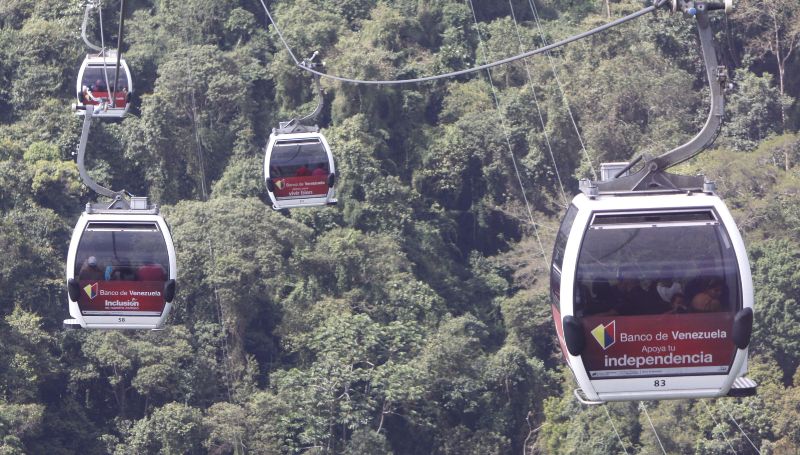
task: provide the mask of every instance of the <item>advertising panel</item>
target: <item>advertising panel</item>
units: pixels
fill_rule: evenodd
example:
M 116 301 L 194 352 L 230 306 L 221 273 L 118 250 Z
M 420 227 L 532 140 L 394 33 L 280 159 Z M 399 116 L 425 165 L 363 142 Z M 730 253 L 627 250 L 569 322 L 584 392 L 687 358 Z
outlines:
M 588 316 L 582 319 L 587 341 L 582 357 L 587 372 L 592 380 L 633 377 L 684 375 L 727 374 L 737 351 L 732 339 L 733 314 L 720 312 L 715 313 L 670 314 L 647 316 Z
M 273 181 L 275 188 L 274 194 L 276 198 L 296 198 L 319 197 L 325 197 L 328 192 L 328 174 L 323 175 L 318 175 L 302 176 L 274 178 Z
M 83 316 L 122 315 L 156 316 L 161 315 L 165 305 L 165 299 L 163 295 L 164 281 L 86 281 L 80 280 L 81 291 L 78 303 Z

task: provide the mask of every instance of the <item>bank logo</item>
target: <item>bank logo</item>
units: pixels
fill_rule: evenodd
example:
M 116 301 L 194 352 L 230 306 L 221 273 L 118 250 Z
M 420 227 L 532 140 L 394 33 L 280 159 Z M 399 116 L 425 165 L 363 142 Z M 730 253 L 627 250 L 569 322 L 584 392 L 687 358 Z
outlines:
M 605 325 L 601 324 L 594 328 L 591 333 L 600 346 L 605 350 L 612 346 L 616 342 L 615 325 L 615 321 L 611 321 L 611 322 Z
M 279 190 L 283 190 L 285 186 L 285 182 L 283 179 L 279 179 L 274 181 L 275 185 Z
M 97 295 L 98 293 L 98 283 L 93 283 L 95 284 L 88 285 L 83 288 L 86 293 L 89 297 L 89 298 L 93 300 Z

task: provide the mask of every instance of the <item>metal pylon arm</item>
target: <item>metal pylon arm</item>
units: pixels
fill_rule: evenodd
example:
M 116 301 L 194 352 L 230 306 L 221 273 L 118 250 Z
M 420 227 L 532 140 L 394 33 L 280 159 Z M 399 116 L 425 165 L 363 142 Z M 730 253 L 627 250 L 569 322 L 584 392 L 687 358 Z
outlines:
M 707 120 L 700 132 L 688 142 L 655 158 L 653 162 L 657 170 L 663 170 L 687 160 L 702 152 L 705 148 L 713 142 L 722 123 L 724 112 L 724 89 L 727 82 L 727 73 L 725 67 L 719 66 L 714 45 L 713 35 L 707 14 L 708 4 L 696 3 L 694 7 L 698 10 L 695 16 L 700 40 L 702 56 L 711 92 L 711 104 Z
M 320 129 L 315 125 L 309 124 L 315 122 L 317 118 L 322 111 L 324 104 L 324 97 L 320 81 L 320 76 L 315 74 L 314 81 L 318 103 L 313 112 L 301 118 L 294 118 L 287 122 L 279 122 L 280 127 L 272 131 L 279 133 L 315 132 Z M 313 61 L 319 53 L 315 51 L 312 56 L 302 61 L 301 66 L 311 69 L 322 67 L 325 63 L 318 63 Z
M 708 17 L 708 11 L 730 9 L 730 0 L 725 0 L 725 4 L 684 0 L 672 0 L 672 11 L 680 11 L 695 18 L 699 35 L 702 56 L 711 92 L 711 104 L 707 120 L 699 133 L 687 142 L 655 158 L 645 155 L 639 157 L 618 173 L 616 179 L 600 182 L 587 182 L 582 185 L 582 191 L 590 195 L 600 193 L 626 193 L 634 191 L 664 191 L 703 190 L 705 182 L 703 176 L 684 176 L 667 173 L 666 170 L 699 154 L 715 140 L 722 123 L 724 112 L 724 89 L 727 82 L 726 69 L 718 65 L 713 36 Z M 643 158 L 645 163 L 638 171 L 630 175 L 619 177 Z
M 102 47 L 98 46 L 91 42 L 89 40 L 86 33 L 89 16 L 89 12 L 96 7 L 96 0 L 87 0 L 86 5 L 81 31 L 81 36 L 86 45 L 90 48 L 98 52 L 103 52 L 104 50 Z
M 85 110 L 84 121 L 78 150 L 77 159 L 77 164 L 80 175 L 85 185 L 99 194 L 115 199 L 124 199 L 127 194 L 126 190 L 116 191 L 103 187 L 90 177 L 85 167 L 85 152 L 90 128 L 93 117 L 94 105 L 86 105 Z

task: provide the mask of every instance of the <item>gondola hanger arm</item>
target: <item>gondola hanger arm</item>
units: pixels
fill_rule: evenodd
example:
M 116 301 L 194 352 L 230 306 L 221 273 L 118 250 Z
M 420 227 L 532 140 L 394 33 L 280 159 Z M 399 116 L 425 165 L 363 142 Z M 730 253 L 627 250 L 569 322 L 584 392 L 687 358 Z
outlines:
M 87 34 L 87 28 L 90 10 L 94 9 L 97 5 L 98 0 L 87 0 L 84 15 L 81 31 L 81 36 L 84 42 L 89 48 L 101 53 L 105 51 L 101 46 L 97 46 L 88 39 Z
M 93 117 L 94 105 L 86 105 L 85 110 L 84 121 L 77 156 L 77 164 L 81 178 L 85 185 L 99 194 L 109 197 L 117 201 L 124 201 L 130 194 L 126 190 L 114 191 L 104 187 L 92 179 L 85 167 L 85 152 L 90 128 Z

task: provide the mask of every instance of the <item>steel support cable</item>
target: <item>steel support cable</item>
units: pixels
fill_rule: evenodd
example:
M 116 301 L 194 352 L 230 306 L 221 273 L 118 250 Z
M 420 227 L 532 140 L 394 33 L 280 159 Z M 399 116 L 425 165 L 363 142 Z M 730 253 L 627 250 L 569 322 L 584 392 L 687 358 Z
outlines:
M 571 122 L 575 130 L 580 144 L 589 165 L 591 171 L 595 180 L 597 180 L 597 174 L 590 156 L 581 135 L 574 116 L 568 101 L 565 90 L 558 76 L 558 73 L 551 54 L 548 50 L 546 54 L 552 70 L 554 78 L 561 93 L 563 101 L 571 120 Z M 547 45 L 547 41 L 540 22 L 537 8 L 532 0 L 528 0 L 543 45 Z M 654 8 L 658 7 L 665 2 L 661 0 Z
M 559 186 L 563 202 L 565 208 L 568 204 L 568 202 L 553 151 L 540 106 L 527 60 L 522 59 L 533 98 L 534 99 L 539 119 L 542 126 L 542 131 L 545 139 L 546 145 L 550 155 Z M 509 0 L 510 11 L 515 25 L 515 32 L 518 40 L 520 51 L 523 47 L 523 44 L 521 36 L 519 32 L 519 28 L 515 12 L 513 6 L 513 2 Z
M 270 22 L 276 30 L 283 45 L 290 55 L 296 66 L 303 70 L 325 78 L 356 84 L 389 85 L 395 85 L 430 81 L 467 74 L 502 65 L 521 59 L 546 52 L 622 24 L 654 11 L 669 0 L 658 0 L 657 4 L 645 8 L 639 11 L 587 31 L 546 46 L 514 56 L 471 68 L 442 74 L 418 78 L 389 80 L 367 80 L 350 78 L 323 73 L 303 65 L 294 54 L 268 9 L 264 0 L 260 0 Z
M 98 1 L 97 5 L 98 7 L 99 25 L 100 29 L 101 49 L 101 55 L 103 59 L 103 73 L 106 85 L 107 90 L 110 90 L 110 86 L 108 78 L 108 72 L 106 58 L 105 60 L 106 48 L 104 42 L 104 32 L 102 16 L 102 8 L 101 1 Z
M 712 419 L 716 426 L 721 426 L 719 422 L 713 414 L 710 408 L 705 400 L 699 400 L 705 405 L 706 411 Z M 723 439 L 730 449 L 734 454 L 734 455 L 738 455 L 736 451 L 729 441 L 725 434 L 721 429 L 721 435 Z M 713 430 L 712 435 L 713 437 Z
M 502 112 L 500 103 L 494 86 L 490 70 L 487 66 L 486 70 L 489 82 L 500 121 L 501 128 L 503 132 L 509 153 L 518 182 L 520 187 L 530 223 L 533 226 L 536 239 L 542 254 L 542 258 L 546 260 L 545 271 L 549 265 L 549 260 L 543 246 L 539 233 L 537 224 L 534 220 L 531 208 L 526 193 L 524 185 L 510 141 L 508 132 L 504 116 Z M 484 60 L 488 62 L 488 54 L 486 50 L 486 44 L 483 42 L 473 4 L 471 0 L 467 0 L 473 16 L 479 41 L 479 46 L 483 55 Z
M 629 455 L 624 443 L 615 425 L 611 415 L 609 411 L 608 412 L 608 407 L 609 406 L 606 405 L 602 406 L 605 411 L 605 412 L 614 432 L 626 455 Z
M 639 403 L 639 408 L 643 410 L 645 414 L 650 426 L 661 449 L 664 455 L 667 455 L 663 445 L 653 424 L 646 406 L 641 400 Z
M 747 440 L 756 452 L 761 455 L 761 452 L 756 446 L 746 433 L 738 423 L 731 413 L 729 409 L 724 406 L 722 406 L 732 422 L 733 422 L 742 434 Z
M 121 0 L 120 5 L 118 37 L 116 52 L 115 82 L 113 86 L 113 92 L 111 85 L 107 88 L 111 91 L 111 102 L 112 108 L 116 108 L 116 94 L 119 82 L 119 75 L 121 56 L 122 43 L 124 31 L 124 16 L 125 0 Z

